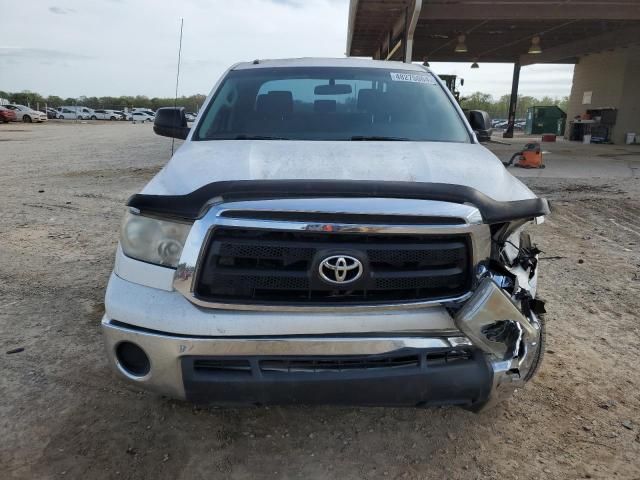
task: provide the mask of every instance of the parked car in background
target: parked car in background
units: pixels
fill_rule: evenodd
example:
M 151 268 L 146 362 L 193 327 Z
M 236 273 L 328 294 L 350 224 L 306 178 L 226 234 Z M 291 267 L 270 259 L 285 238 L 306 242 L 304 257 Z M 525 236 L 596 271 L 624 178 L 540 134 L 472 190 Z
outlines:
M 79 119 L 83 119 L 82 112 L 78 111 L 76 107 L 72 106 L 65 106 L 56 108 L 57 114 L 56 118 L 61 119 L 73 119 L 71 120 Z
M 57 118 L 62 119 L 97 120 L 98 118 L 94 110 L 87 107 L 81 106 L 64 106 L 57 109 L 58 114 Z
M 145 112 L 139 111 L 135 111 L 130 114 L 131 116 L 131 120 L 135 122 L 137 121 L 142 122 L 153 122 L 155 118 L 155 115 L 151 115 Z
M 197 116 L 195 113 L 190 112 L 185 114 L 186 120 L 189 122 L 194 122 Z
M 17 118 L 16 113 L 14 110 L 7 108 L 3 106 L 0 106 L 0 122 L 5 123 L 13 122 L 17 121 Z
M 58 112 L 53 108 L 46 108 L 45 111 L 46 114 L 48 119 L 56 119 L 57 117 Z
M 94 114 L 98 120 L 108 120 L 113 121 L 122 119 L 121 118 L 121 117 L 116 111 L 112 110 L 96 109 L 98 110 L 94 110 Z
M 146 113 L 152 116 L 155 116 L 155 112 L 151 109 L 147 108 L 132 108 L 131 110 L 132 114 L 134 112 L 141 112 Z
M 113 110 L 114 113 L 118 116 L 118 120 L 128 120 L 128 114 L 123 111 L 117 110 Z
M 6 104 L 5 107 L 14 111 L 18 120 L 20 120 L 26 123 L 38 122 L 42 122 L 47 121 L 47 115 L 41 112 L 34 110 L 29 107 L 23 105 L 13 104 Z
M 84 119 L 89 120 L 97 120 L 97 115 L 96 115 L 94 110 L 90 108 L 81 106 L 82 107 L 78 107 L 80 113 Z

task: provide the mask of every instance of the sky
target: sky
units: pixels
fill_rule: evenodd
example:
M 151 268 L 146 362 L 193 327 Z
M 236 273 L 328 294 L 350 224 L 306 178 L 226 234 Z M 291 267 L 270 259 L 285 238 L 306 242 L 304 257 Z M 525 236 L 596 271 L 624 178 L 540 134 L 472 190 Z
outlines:
M 348 0 L 0 0 L 0 18 L 3 24 L 0 39 L 0 90 L 14 92 L 26 90 L 63 97 L 141 95 L 152 97 L 173 97 L 175 90 L 180 18 L 184 18 L 184 28 L 179 95 L 208 93 L 220 75 L 232 64 L 257 58 L 282 58 L 307 56 L 344 57 L 346 47 Z M 510 91 L 513 66 L 506 64 L 480 64 L 480 68 L 471 70 L 468 63 L 431 63 L 432 70 L 441 74 L 457 74 L 465 79 L 462 95 L 480 91 L 498 97 Z M 570 93 L 573 67 L 569 65 L 539 65 L 522 68 L 520 90 L 522 95 L 561 97 Z

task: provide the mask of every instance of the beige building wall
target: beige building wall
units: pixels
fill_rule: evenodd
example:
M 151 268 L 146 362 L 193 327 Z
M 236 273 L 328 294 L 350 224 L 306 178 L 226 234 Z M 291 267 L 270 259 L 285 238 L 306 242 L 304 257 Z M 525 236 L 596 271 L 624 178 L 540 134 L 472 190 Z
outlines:
M 568 122 L 578 115 L 585 113 L 587 109 L 610 107 L 618 109 L 618 116 L 616 124 L 612 132 L 612 141 L 617 144 L 624 144 L 627 131 L 640 134 L 640 47 L 634 47 L 585 56 L 581 58 L 574 71 L 573 84 L 567 114 Z M 591 92 L 591 101 L 587 104 L 582 103 L 586 92 Z M 567 138 L 569 134 L 569 128 L 567 128 Z
M 636 133 L 636 143 L 640 143 L 640 112 L 640 47 L 628 48 L 628 59 L 625 74 L 621 107 L 618 116 L 616 130 L 616 137 L 621 137 L 625 137 L 627 132 L 631 132 Z M 615 140 L 616 143 L 624 143 L 624 138 L 621 138 L 619 142 Z

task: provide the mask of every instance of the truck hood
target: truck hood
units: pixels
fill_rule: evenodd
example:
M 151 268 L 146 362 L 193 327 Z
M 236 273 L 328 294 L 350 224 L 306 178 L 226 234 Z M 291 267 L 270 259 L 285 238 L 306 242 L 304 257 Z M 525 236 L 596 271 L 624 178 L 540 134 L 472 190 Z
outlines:
M 151 195 L 184 195 L 212 182 L 228 180 L 313 180 L 371 180 L 446 183 L 471 187 L 498 201 L 522 200 L 536 197 L 525 185 L 510 174 L 493 154 L 482 145 L 436 142 L 287 141 L 243 140 L 239 141 L 187 141 L 178 150 L 170 161 L 147 185 L 141 193 Z

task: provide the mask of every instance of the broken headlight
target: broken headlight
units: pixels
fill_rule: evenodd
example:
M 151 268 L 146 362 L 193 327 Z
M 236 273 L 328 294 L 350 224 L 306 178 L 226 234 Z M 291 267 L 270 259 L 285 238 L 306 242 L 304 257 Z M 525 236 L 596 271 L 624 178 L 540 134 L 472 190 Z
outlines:
M 123 251 L 128 257 L 154 264 L 173 268 L 177 267 L 185 241 L 190 230 L 192 224 L 148 217 L 127 212 L 123 221 L 120 238 L 120 243 Z

